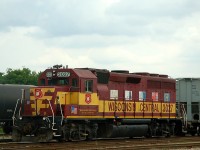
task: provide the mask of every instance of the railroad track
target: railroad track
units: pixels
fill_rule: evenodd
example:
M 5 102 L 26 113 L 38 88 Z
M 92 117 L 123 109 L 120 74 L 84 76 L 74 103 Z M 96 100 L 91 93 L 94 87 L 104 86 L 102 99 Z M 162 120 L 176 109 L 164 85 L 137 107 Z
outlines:
M 13 150 L 17 149 L 24 150 L 30 149 L 33 150 L 42 150 L 46 149 L 53 150 L 60 150 L 64 149 L 71 150 L 110 150 L 121 149 L 125 150 L 152 149 L 158 149 L 156 150 L 165 149 L 196 149 L 200 148 L 200 137 L 195 136 L 197 137 L 180 137 L 164 138 L 138 139 L 123 139 L 103 140 L 91 141 L 71 142 L 67 142 L 59 143 L 55 142 L 47 143 L 29 143 L 25 142 L 21 143 L 9 142 L 1 142 L 0 145 L 0 149 L 6 149 Z

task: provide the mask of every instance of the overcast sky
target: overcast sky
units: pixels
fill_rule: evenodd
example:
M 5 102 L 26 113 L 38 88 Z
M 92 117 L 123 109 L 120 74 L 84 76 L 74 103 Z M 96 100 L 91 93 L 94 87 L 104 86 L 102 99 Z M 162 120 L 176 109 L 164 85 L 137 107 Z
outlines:
M 200 0 L 0 0 L 0 72 L 6 72 L 6 68 L 19 69 L 25 67 L 37 72 L 41 71 L 56 64 L 62 64 L 74 68 L 79 67 L 84 67 L 114 70 L 128 70 L 131 72 L 146 72 L 163 74 L 167 74 L 173 78 L 182 77 L 200 77 Z

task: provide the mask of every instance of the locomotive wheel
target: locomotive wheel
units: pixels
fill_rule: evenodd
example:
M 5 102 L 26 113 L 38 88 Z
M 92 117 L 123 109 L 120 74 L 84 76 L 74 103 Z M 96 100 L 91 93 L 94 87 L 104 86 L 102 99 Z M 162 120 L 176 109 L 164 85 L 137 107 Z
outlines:
M 165 128 L 166 132 L 167 132 L 165 137 L 171 137 L 171 134 L 169 125 L 166 125 L 166 130 Z
M 84 131 L 74 130 L 70 132 L 72 133 L 69 135 L 71 135 L 69 140 L 72 141 L 81 141 L 86 140 L 86 133 L 85 135 Z
M 152 134 L 150 130 L 149 130 L 146 135 L 145 137 L 147 138 L 151 138 L 152 136 Z
M 90 140 L 88 141 L 95 140 L 97 137 L 97 133 L 98 125 L 96 124 L 92 124 L 94 125 L 90 126 L 86 129 L 87 131 L 86 130 L 87 135 L 87 139 L 85 140 Z

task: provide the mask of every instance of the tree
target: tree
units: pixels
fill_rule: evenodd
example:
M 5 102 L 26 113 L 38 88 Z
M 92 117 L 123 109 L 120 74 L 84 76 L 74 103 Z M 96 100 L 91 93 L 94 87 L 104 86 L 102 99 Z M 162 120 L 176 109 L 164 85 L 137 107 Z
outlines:
M 15 69 L 8 68 L 6 73 L 5 74 L 1 73 L 0 76 L 0 83 L 7 84 L 18 84 L 33 85 L 37 85 L 37 81 L 39 74 L 39 73 L 34 72 L 36 71 L 32 71 L 28 68 L 18 69 L 13 70 Z
M 2 72 L 0 72 L 0 83 L 4 83 L 5 82 L 4 79 L 4 73 Z

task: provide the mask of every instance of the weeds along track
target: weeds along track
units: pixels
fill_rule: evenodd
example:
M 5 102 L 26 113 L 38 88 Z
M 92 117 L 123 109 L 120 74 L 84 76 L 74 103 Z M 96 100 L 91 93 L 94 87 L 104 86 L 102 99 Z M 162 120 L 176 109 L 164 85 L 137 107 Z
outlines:
M 71 142 L 65 142 L 57 143 L 59 142 L 41 143 L 29 143 L 25 142 L 21 143 L 9 142 L 1 142 L 0 145 L 0 149 L 13 150 L 17 149 L 24 150 L 31 149 L 38 150 L 42 150 L 46 149 L 51 150 L 60 150 L 64 149 L 71 150 L 113 150 L 117 149 L 122 150 L 120 149 L 126 150 L 147 149 L 192 149 L 200 148 L 200 137 L 194 136 L 195 137 L 189 136 L 191 137 L 181 137 L 161 138 L 157 138 L 145 139 L 141 138 L 127 139 L 115 139 L 91 141 Z
M 12 140 L 12 136 L 9 134 L 0 134 L 0 142 L 11 142 Z

